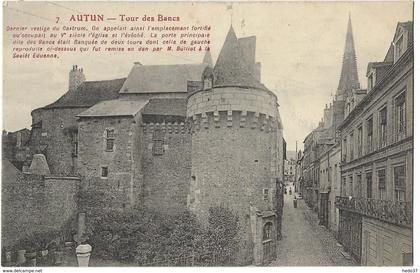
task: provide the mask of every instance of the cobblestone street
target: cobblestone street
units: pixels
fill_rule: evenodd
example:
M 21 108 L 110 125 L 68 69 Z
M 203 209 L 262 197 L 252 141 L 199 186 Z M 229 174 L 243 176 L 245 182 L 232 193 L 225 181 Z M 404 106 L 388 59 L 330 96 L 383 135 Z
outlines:
M 277 252 L 277 259 L 270 264 L 270 266 L 357 266 L 355 262 L 344 257 L 342 253 L 343 249 L 337 242 L 331 232 L 324 227 L 319 225 L 316 213 L 309 209 L 302 199 L 298 200 L 298 207 L 293 209 L 293 200 L 294 194 L 291 195 L 287 194 L 284 201 L 282 240 L 278 241 Z

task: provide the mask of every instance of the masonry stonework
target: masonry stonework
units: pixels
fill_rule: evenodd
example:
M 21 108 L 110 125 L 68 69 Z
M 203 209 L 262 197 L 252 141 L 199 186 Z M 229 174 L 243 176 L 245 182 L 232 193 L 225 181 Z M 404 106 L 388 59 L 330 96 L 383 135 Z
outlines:
M 141 169 L 134 165 L 133 157 L 135 150 L 140 149 L 136 147 L 135 136 L 135 127 L 139 126 L 139 117 L 135 118 L 117 117 L 109 118 L 92 118 L 86 119 L 82 118 L 79 123 L 79 155 L 80 173 L 82 177 L 83 187 L 88 189 L 90 188 L 103 191 L 112 196 L 113 201 L 110 207 L 122 209 L 128 208 L 134 206 L 137 199 L 141 183 L 142 182 L 133 180 L 142 176 L 137 172 L 141 172 Z M 113 130 L 114 138 L 114 144 L 112 150 L 107 150 L 106 143 L 106 138 L 107 130 Z M 107 168 L 106 175 L 103 174 L 103 168 Z
M 145 207 L 150 209 L 172 214 L 187 210 L 187 199 L 191 174 L 191 136 L 185 124 L 181 123 L 154 124 L 147 123 L 143 124 L 142 143 L 142 157 L 140 165 L 144 176 L 144 186 L 142 196 L 142 201 Z M 163 145 L 163 154 L 154 156 L 153 149 L 154 142 L 153 137 L 156 130 L 160 130 L 164 134 Z
M 35 232 L 60 229 L 77 211 L 77 205 L 75 196 L 78 190 L 80 180 L 76 177 L 59 177 L 24 174 L 17 170 L 10 168 L 3 161 L 2 182 L 2 246 L 13 246 L 20 239 Z
M 73 134 L 77 134 L 77 124 L 76 115 L 88 108 L 77 108 L 55 109 L 37 109 L 32 112 L 33 125 L 32 126 L 31 147 L 36 153 L 40 152 L 45 155 L 52 174 L 63 175 L 76 174 L 78 169 L 77 164 L 77 159 L 73 153 L 74 141 Z

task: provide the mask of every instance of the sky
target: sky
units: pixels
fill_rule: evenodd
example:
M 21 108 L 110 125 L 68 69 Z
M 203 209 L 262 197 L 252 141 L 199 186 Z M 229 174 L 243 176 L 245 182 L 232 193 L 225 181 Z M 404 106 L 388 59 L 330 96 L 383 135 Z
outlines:
M 180 24 L 206 24 L 211 26 L 211 53 L 215 62 L 229 28 L 232 23 L 238 37 L 255 35 L 257 39 L 256 60 L 262 63 L 261 81 L 278 96 L 279 110 L 284 128 L 284 137 L 288 145 L 288 150 L 295 150 L 295 143 L 298 142 L 298 148 L 303 149 L 303 141 L 307 134 L 316 127 L 322 116 L 325 105 L 330 103 L 338 85 L 348 19 L 351 14 L 358 67 L 359 80 L 363 89 L 366 87 L 366 70 L 368 62 L 383 60 L 393 37 L 398 21 L 412 21 L 412 2 L 406 1 L 397 2 L 260 2 L 242 3 L 234 2 L 231 10 L 227 8 L 227 3 L 220 2 L 194 3 L 142 3 L 124 2 L 118 3 L 106 2 L 7 2 L 3 9 L 3 28 L 12 25 L 38 26 L 43 25 L 53 26 L 56 17 L 69 18 L 72 14 L 85 13 L 104 14 L 111 17 L 120 14 L 142 16 L 146 14 L 154 15 L 159 14 L 177 16 L 181 18 Z M 64 55 L 59 59 L 41 60 L 11 59 L 10 34 L 4 31 L 3 40 L 3 128 L 9 131 L 15 131 L 24 127 L 31 128 L 31 110 L 50 104 L 65 93 L 68 87 L 68 73 L 74 64 L 83 67 L 87 80 L 104 80 L 126 77 L 136 60 L 148 65 L 155 64 L 200 63 L 204 53 L 179 52 L 171 54 L 157 53 L 116 53 L 110 54 L 92 53 L 87 55 L 73 54 Z M 113 25 L 124 25 L 116 21 Z M 104 21 L 101 25 L 111 25 Z M 68 26 L 73 25 L 65 21 Z

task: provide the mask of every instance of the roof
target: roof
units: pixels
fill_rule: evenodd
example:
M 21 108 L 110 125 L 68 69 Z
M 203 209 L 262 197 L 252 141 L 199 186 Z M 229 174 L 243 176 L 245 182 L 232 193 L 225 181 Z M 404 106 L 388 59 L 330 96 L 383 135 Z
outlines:
M 185 117 L 186 115 L 187 103 L 187 99 L 169 99 L 165 98 L 159 99 L 160 98 L 156 99 L 150 99 L 146 106 L 144 108 L 142 112 L 143 115 L 162 115 L 181 116 Z
M 77 89 L 67 92 L 56 101 L 55 102 L 44 107 L 45 109 L 52 108 L 74 107 L 83 106 L 88 107 L 93 105 L 99 102 L 99 101 L 115 99 L 118 98 L 118 92 L 125 81 L 125 77 L 120 79 L 109 80 L 99 81 L 87 81 L 82 83 Z
M 252 59 L 252 56 L 243 56 L 244 53 L 252 52 L 253 46 L 253 38 L 247 39 L 243 39 L 239 42 L 232 26 L 231 26 L 217 60 L 214 69 L 215 81 L 213 87 L 231 86 L 248 87 L 264 89 L 266 90 L 266 87 L 257 80 L 254 75 L 254 71 L 250 71 L 249 64 L 248 66 L 245 60 Z M 240 48 L 242 44 L 245 48 Z
M 137 62 L 133 67 L 124 83 L 120 89 L 120 94 L 131 93 L 160 93 L 187 92 L 187 81 L 201 81 L 201 76 L 207 64 L 187 64 L 165 65 L 143 65 Z
M 366 75 L 367 77 L 370 71 L 372 70 L 370 69 L 376 68 L 390 66 L 392 66 L 393 63 L 391 62 L 369 62 L 368 65 Z
M 205 65 L 207 66 L 213 67 L 213 62 L 212 57 L 210 51 L 206 51 L 205 55 L 203 59 L 203 64 L 207 64 Z
M 129 116 L 135 116 L 148 102 L 148 100 L 134 100 L 119 99 L 113 100 L 102 101 L 77 115 L 77 117 L 83 117 L 87 118 L 92 117 L 106 117 Z
M 408 33 L 408 41 L 407 48 L 411 46 L 413 43 L 413 22 L 411 21 L 408 21 L 404 22 L 398 22 L 396 28 L 392 42 L 391 42 L 387 53 L 384 59 L 384 62 L 394 62 L 394 43 L 401 33 L 400 29 L 405 29 Z
M 6 183 L 8 184 L 12 184 L 16 182 L 17 176 L 17 175 L 21 173 L 9 160 L 3 157 L 2 158 L 2 170 L 1 174 L 2 178 L 2 183 L 3 187 Z

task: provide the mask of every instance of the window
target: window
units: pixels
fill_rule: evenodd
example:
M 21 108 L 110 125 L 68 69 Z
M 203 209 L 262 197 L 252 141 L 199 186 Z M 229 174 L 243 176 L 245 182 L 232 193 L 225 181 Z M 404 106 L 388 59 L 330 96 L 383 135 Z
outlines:
M 396 117 L 397 125 L 396 123 L 397 133 L 397 140 L 400 140 L 406 137 L 406 103 L 405 92 L 404 92 L 398 96 L 395 100 L 396 112 Z
M 350 157 L 350 161 L 354 159 L 354 134 L 353 131 L 350 135 L 349 139 Z
M 361 197 L 360 198 L 362 197 L 362 176 L 363 175 L 359 174 L 357 176 L 357 197 Z
M 101 178 L 107 178 L 108 176 L 108 167 L 101 167 Z
M 380 169 L 382 170 L 378 170 L 377 174 L 378 178 L 378 185 L 379 195 L 379 199 L 384 200 L 386 199 L 386 174 L 385 169 Z
M 395 196 L 395 200 L 398 201 L 405 201 L 405 165 L 400 166 L 394 167 L 394 182 Z
M 205 90 L 213 88 L 212 87 L 212 78 L 205 78 L 204 81 L 203 87 L 204 87 L 203 89 Z
M 367 192 L 366 196 L 368 199 L 372 198 L 372 173 L 367 173 L 366 176 L 366 194 Z
M 341 196 L 344 196 L 345 198 L 346 194 L 346 177 L 342 177 L 341 193 Z
M 163 155 L 164 151 L 164 134 L 162 130 L 156 130 L 155 132 L 154 130 L 153 141 L 153 155 Z
M 399 59 L 403 53 L 403 36 L 402 34 L 395 44 L 395 61 Z
M 380 110 L 379 115 L 379 147 L 381 148 L 386 146 L 387 140 L 387 136 L 386 132 L 387 128 L 387 109 L 385 106 L 384 108 Z
M 357 150 L 358 148 L 358 157 L 361 157 L 362 155 L 363 139 L 363 127 L 361 124 L 359 128 L 358 126 L 358 134 L 357 138 L 358 144 Z
M 353 176 L 351 176 L 353 175 L 349 176 L 349 196 L 353 196 Z
M 343 145 L 342 152 L 343 156 L 342 161 L 345 162 L 346 162 L 347 152 L 347 141 L 346 136 L 343 140 L 343 144 L 341 145 Z
M 106 129 L 106 151 L 113 151 L 114 149 L 114 139 L 115 141 L 114 129 Z
M 272 239 L 273 233 L 272 235 L 273 231 L 273 224 L 270 222 L 268 222 L 264 225 L 263 230 L 263 240 L 267 240 Z
M 73 157 L 77 157 L 78 155 L 78 133 L 76 132 L 72 134 L 72 155 Z
M 367 153 L 369 153 L 373 151 L 373 119 L 371 116 L 367 121 L 366 125 L 367 129 L 367 144 L 366 149 Z
M 372 72 L 368 77 L 368 88 L 367 88 L 369 92 L 371 89 L 372 89 L 375 83 L 374 82 L 374 75 Z
M 269 189 L 265 188 L 263 190 L 263 200 L 268 201 L 269 199 Z

